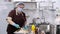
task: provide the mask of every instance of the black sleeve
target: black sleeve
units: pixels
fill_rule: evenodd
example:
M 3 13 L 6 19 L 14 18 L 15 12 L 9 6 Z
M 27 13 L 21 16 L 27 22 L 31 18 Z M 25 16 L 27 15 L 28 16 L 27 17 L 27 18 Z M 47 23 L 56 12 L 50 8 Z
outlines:
M 9 11 L 8 17 L 14 18 L 13 17 L 13 13 L 14 15 L 13 9 L 10 13 Z

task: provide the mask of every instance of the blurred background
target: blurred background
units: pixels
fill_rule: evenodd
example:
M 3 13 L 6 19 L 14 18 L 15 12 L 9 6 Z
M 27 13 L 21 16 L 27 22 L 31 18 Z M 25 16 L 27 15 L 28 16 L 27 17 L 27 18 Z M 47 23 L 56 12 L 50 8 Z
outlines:
M 25 14 L 26 12 L 27 24 L 35 22 L 36 23 L 42 23 L 40 22 L 44 23 L 43 22 L 49 23 L 55 26 L 53 28 L 52 30 L 55 31 L 51 34 L 56 34 L 56 29 L 58 24 L 59 26 L 60 22 L 59 24 L 60 12 L 60 0 L 1 0 L 0 3 L 0 34 L 8 34 L 6 32 L 7 24 L 8 24 L 6 20 L 7 17 L 9 12 L 13 9 L 14 9 L 16 3 L 19 2 L 24 2 L 25 6 L 24 10 Z

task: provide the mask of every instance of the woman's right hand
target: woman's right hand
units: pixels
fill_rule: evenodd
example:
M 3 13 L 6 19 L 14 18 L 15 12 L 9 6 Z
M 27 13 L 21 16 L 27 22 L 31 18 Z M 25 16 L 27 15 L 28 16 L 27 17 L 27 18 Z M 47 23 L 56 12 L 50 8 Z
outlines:
M 12 25 L 17 28 L 21 28 L 20 27 L 18 24 L 14 23 Z

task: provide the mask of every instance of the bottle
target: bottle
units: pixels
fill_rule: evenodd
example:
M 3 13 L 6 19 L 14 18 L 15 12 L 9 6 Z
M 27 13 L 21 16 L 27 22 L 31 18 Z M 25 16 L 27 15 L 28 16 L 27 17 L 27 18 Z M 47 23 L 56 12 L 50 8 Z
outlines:
M 31 26 L 31 34 L 35 34 L 35 30 L 36 28 L 34 24 Z

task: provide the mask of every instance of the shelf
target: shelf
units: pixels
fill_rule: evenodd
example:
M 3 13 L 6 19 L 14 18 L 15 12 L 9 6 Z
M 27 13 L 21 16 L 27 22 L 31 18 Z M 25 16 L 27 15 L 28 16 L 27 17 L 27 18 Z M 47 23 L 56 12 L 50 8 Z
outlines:
M 36 8 L 34 9 L 26 8 L 28 9 L 23 9 L 26 10 L 38 10 Z

